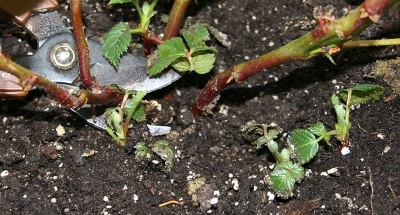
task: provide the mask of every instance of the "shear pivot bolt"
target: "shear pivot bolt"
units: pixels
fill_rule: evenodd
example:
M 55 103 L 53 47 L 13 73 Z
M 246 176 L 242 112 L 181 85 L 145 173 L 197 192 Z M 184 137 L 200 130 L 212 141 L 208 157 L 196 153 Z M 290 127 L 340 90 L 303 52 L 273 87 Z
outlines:
M 51 61 L 55 67 L 59 69 L 66 70 L 71 69 L 76 63 L 76 56 L 75 51 L 71 45 L 67 43 L 62 43 L 53 47 L 53 48 L 50 55 Z

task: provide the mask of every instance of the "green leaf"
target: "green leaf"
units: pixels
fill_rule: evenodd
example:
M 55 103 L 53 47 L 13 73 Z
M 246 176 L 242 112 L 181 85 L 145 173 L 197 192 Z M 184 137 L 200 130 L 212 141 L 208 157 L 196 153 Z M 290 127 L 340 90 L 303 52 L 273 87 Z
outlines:
M 214 66 L 215 58 L 216 60 L 214 53 L 204 52 L 205 51 L 200 51 L 194 53 L 192 58 L 194 67 L 194 71 L 199 74 L 204 74 L 210 72 L 211 70 Z
M 350 90 L 352 91 L 350 105 L 364 104 L 365 103 L 369 101 L 374 101 L 378 100 L 380 96 L 384 93 L 385 88 L 381 86 L 377 85 L 367 84 L 361 84 L 351 88 L 340 91 L 340 95 L 343 100 L 347 102 L 348 96 L 348 94 Z
M 269 140 L 267 137 L 263 136 L 260 137 L 256 140 L 251 143 L 252 145 L 256 145 L 257 148 L 259 148 L 263 145 L 267 144 Z
M 141 162 L 144 158 L 149 159 L 151 158 L 152 151 L 146 146 L 146 143 L 142 142 L 138 142 L 135 146 L 136 150 L 135 153 L 135 157 L 137 162 Z
M 142 10 L 143 17 L 141 21 L 141 28 L 148 29 L 149 23 L 150 25 L 150 20 L 153 16 L 157 14 L 157 11 L 154 11 L 154 7 L 156 4 L 158 2 L 153 0 L 151 5 L 147 2 L 146 1 L 143 3 Z
M 174 152 L 172 148 L 170 147 L 168 142 L 164 140 L 160 140 L 155 142 L 152 148 L 152 151 L 159 156 L 160 156 L 160 158 L 164 160 L 165 164 L 164 172 L 170 172 L 173 164 L 174 156 Z
M 185 46 L 182 39 L 177 37 L 169 40 L 164 41 L 159 47 L 157 60 L 154 64 L 150 66 L 149 71 L 149 76 L 153 76 L 158 74 L 176 60 L 181 57 L 185 56 Z
M 191 26 L 189 29 L 189 31 L 193 33 L 197 37 L 204 41 L 206 41 L 210 40 L 210 35 L 208 30 L 204 25 L 200 24 L 198 24 Z
M 106 131 L 112 136 L 114 140 L 118 142 L 118 144 L 124 145 L 126 140 L 124 133 L 123 126 L 122 127 L 123 120 L 122 116 L 119 113 L 115 107 L 113 108 L 107 108 L 105 112 L 106 118 L 107 127 Z
M 328 53 L 323 53 L 331 62 L 332 63 L 336 65 L 336 64 L 333 59 L 331 55 Z
M 337 118 L 337 122 L 340 124 L 345 124 L 346 122 L 346 111 L 344 105 L 339 102 L 339 98 L 334 93 L 331 98 L 332 103 L 334 106 L 334 107 L 336 114 Z
M 273 185 L 273 188 L 276 193 L 280 196 L 284 198 L 287 198 L 293 195 L 292 193 L 294 188 L 294 183 L 297 182 L 299 183 L 303 179 L 305 174 L 304 172 L 304 168 L 297 164 L 293 164 L 292 162 L 288 161 L 286 161 L 278 164 L 274 171 L 269 174 L 269 178 Z
M 176 57 L 181 57 L 185 56 L 185 46 L 182 39 L 178 37 L 177 37 L 164 41 L 159 47 L 159 57 L 162 58 L 175 56 Z
M 182 36 L 183 36 L 191 51 L 193 52 L 198 50 L 201 49 L 206 46 L 205 42 L 203 40 L 193 33 L 189 31 L 185 30 L 186 31 L 182 31 Z
M 228 39 L 227 35 L 221 32 L 217 29 L 209 25 L 205 25 L 208 29 L 211 34 L 220 42 L 221 42 L 221 44 L 228 48 L 230 48 L 231 44 L 231 43 Z
M 152 10 L 154 9 L 154 6 L 149 4 L 149 3 L 145 1 L 143 4 L 142 8 L 143 14 L 143 15 L 149 19 L 158 13 L 157 12 L 157 11 Z
M 121 93 L 125 94 L 126 92 L 126 90 L 125 89 L 121 87 L 116 84 L 110 84 L 110 88 L 115 92 L 117 92 L 123 94 Z
M 123 108 L 123 111 L 126 116 L 126 117 L 133 118 L 134 113 L 136 112 L 141 103 L 141 101 L 146 94 L 146 92 L 144 91 L 138 91 L 132 98 L 127 100 Z
M 264 139 L 262 141 L 267 143 L 267 146 L 271 153 L 276 154 L 274 153 L 279 153 L 279 147 L 277 142 L 267 137 L 263 136 L 262 138 Z
M 326 133 L 328 132 L 326 131 L 324 126 L 323 123 L 319 122 L 317 122 L 317 123 L 313 125 L 309 128 L 308 129 L 310 132 L 317 136 L 322 136 L 324 138 L 325 142 L 329 144 L 330 139 L 330 135 Z
M 280 154 L 281 158 L 282 158 L 282 162 L 286 161 L 290 161 L 290 156 L 292 152 L 292 150 L 287 148 L 286 148 L 282 149 L 282 150 Z
M 109 4 L 114 4 L 129 3 L 134 3 L 134 1 L 137 5 L 138 1 L 139 0 L 110 0 Z
M 138 105 L 134 103 L 137 102 L 133 100 L 135 99 L 129 99 L 126 101 L 123 111 L 124 109 L 124 114 L 128 116 L 128 115 L 132 113 L 129 111 L 133 110 L 133 114 L 131 118 L 137 121 L 138 122 L 142 122 L 144 121 L 146 117 L 146 113 L 145 113 L 143 104 L 139 101 Z
M 293 131 L 292 131 L 290 135 L 290 140 L 291 142 L 294 146 L 297 153 L 299 157 L 299 163 L 302 164 L 306 163 L 312 159 L 316 154 L 319 148 L 317 140 L 314 135 L 310 132 L 306 130 L 301 129 L 297 129 Z
M 135 121 L 139 122 L 143 122 L 146 118 L 146 114 L 144 109 L 144 105 L 141 103 L 140 103 L 137 108 L 132 117 Z
M 267 129 L 268 137 L 272 140 L 278 138 L 278 136 L 283 130 L 283 129 L 279 127 L 279 126 L 274 123 L 273 123 L 269 125 L 268 124 Z
M 110 32 L 105 35 L 105 40 L 103 46 L 103 55 L 116 67 L 118 67 L 120 56 L 126 51 L 131 39 L 131 35 L 129 31 L 130 30 L 128 25 L 124 23 L 120 23 L 116 25 L 110 30 Z
M 171 66 L 175 67 L 173 68 L 180 72 L 192 71 L 193 69 L 190 64 L 189 60 L 185 57 L 181 57 L 175 60 L 175 61 L 171 63 Z
M 180 57 L 178 56 L 173 56 L 169 57 L 166 57 L 162 59 L 160 59 L 149 68 L 149 76 L 151 77 L 156 75 L 160 73 L 166 68 L 173 62 Z

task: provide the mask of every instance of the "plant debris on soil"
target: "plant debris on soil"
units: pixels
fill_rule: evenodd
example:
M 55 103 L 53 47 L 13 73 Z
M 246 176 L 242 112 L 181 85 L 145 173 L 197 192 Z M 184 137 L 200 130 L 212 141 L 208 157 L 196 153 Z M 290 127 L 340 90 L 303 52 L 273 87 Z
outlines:
M 336 66 L 323 56 L 306 61 L 298 61 L 281 65 L 258 74 L 241 83 L 233 85 L 221 93 L 221 97 L 211 115 L 194 118 L 189 110 L 208 78 L 233 65 L 258 56 L 290 41 L 313 29 L 317 25 L 312 13 L 318 8 L 333 8 L 333 16 L 340 17 L 363 1 L 324 1 L 310 0 L 298 1 L 212 0 L 208 1 L 192 1 L 187 14 L 187 23 L 201 22 L 209 24 L 227 35 L 232 47 L 228 49 L 215 40 L 212 45 L 218 49 L 216 67 L 210 75 L 187 74 L 180 80 L 170 86 L 148 95 L 147 100 L 156 100 L 161 106 L 161 110 L 150 113 L 145 123 L 133 124 L 126 147 L 119 147 L 107 133 L 89 126 L 82 120 L 50 99 L 40 89 L 32 90 L 25 99 L 0 101 L 0 214 L 262 214 L 400 214 L 400 101 L 386 80 L 399 78 L 399 61 L 392 66 L 390 78 L 373 75 L 379 65 L 376 61 L 399 59 L 399 46 L 364 48 L 344 50 L 333 56 Z M 316 158 L 306 165 L 307 175 L 302 183 L 295 186 L 294 197 L 284 200 L 277 197 L 263 179 L 275 162 L 266 148 L 257 149 L 251 145 L 252 137 L 241 134 L 240 127 L 251 121 L 268 124 L 277 123 L 285 133 L 321 121 L 327 126 L 334 127 L 335 115 L 330 102 L 331 95 L 341 89 L 361 83 L 380 84 L 386 88 L 384 98 L 377 102 L 359 106 L 351 112 L 350 155 L 344 156 L 337 152 L 337 144 L 321 144 Z M 105 33 L 115 24 L 122 21 L 133 25 L 139 20 L 131 5 L 108 6 L 108 1 L 85 0 L 83 5 L 85 32 L 89 38 L 101 42 Z M 165 173 L 162 159 L 158 157 L 139 163 L 135 160 L 134 147 L 137 142 L 151 143 L 163 139 L 167 140 L 174 149 L 175 158 L 171 173 Z M 15 55 L 34 51 L 35 42 L 19 28 L 9 24 L 3 16 L 0 21 L 3 50 Z M 396 6 L 376 24 L 366 30 L 358 39 L 394 38 L 400 36 L 400 8 Z M 153 21 L 152 29 L 157 34 L 162 33 L 165 24 L 161 22 L 161 14 L 168 13 L 173 1 L 161 1 L 156 9 L 160 12 Z M 171 127 L 171 132 L 167 135 L 152 138 L 145 124 L 166 125 Z M 70 15 L 68 4 L 62 0 L 59 10 L 68 25 Z M 282 135 L 278 144 L 286 144 L 287 135 Z M 132 47 L 141 42 L 139 37 L 134 37 Z M 338 168 L 334 174 L 323 174 L 333 168 Z

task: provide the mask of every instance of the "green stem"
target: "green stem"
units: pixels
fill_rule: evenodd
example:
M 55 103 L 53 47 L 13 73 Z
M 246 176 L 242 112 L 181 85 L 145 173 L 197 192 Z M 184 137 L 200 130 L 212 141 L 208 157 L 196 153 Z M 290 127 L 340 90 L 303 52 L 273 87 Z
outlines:
M 338 132 L 337 130 L 332 130 L 330 131 L 325 133 L 325 135 L 321 136 L 320 135 L 317 139 L 316 137 L 316 141 L 317 143 L 321 141 L 326 137 L 324 136 L 335 136 L 339 133 Z M 326 144 L 330 145 L 329 143 Z
M 135 29 L 131 29 L 128 31 L 132 34 L 145 34 L 147 31 L 143 29 L 139 28 L 133 28 Z
M 339 19 L 326 22 L 321 22 L 317 28 L 297 39 L 273 51 L 251 60 L 234 66 L 216 76 L 207 83 L 196 102 L 192 108 L 193 115 L 200 115 L 203 111 L 210 108 L 209 104 L 214 103 L 220 91 L 235 82 L 239 82 L 265 69 L 273 67 L 289 61 L 298 60 L 306 60 L 318 54 L 331 54 L 332 48 L 339 48 L 341 45 L 360 33 L 375 21 L 389 8 L 400 1 L 400 0 L 366 0 L 357 8 L 347 15 Z
M 351 48 L 362 47 L 381 46 L 387 46 L 396 45 L 400 45 L 400 38 L 397 38 L 393 39 L 388 39 L 372 40 L 354 41 L 349 41 L 343 44 L 342 48 Z
M 142 10 L 139 5 L 138 2 L 139 1 L 132 1 L 132 3 L 133 3 L 135 7 L 137 12 L 138 12 L 140 20 L 142 21 L 144 19 L 143 15 Z
M 184 15 L 189 4 L 190 4 L 190 0 L 175 0 L 169 16 L 168 22 L 164 32 L 164 36 L 163 39 L 164 41 L 170 39 L 179 35 L 180 27 L 183 21 Z

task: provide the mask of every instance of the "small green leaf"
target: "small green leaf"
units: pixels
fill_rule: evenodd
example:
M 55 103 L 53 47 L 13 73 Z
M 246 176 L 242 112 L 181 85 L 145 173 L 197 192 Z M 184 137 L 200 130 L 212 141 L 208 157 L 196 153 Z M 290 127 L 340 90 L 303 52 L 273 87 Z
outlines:
M 140 103 L 137 108 L 132 117 L 134 120 L 138 122 L 142 122 L 146 119 L 146 115 L 143 104 L 141 103 Z
M 361 84 L 351 88 L 340 91 L 340 95 L 343 100 L 347 102 L 348 96 L 348 94 L 350 90 L 352 91 L 351 96 L 351 100 L 350 105 L 363 104 L 369 101 L 374 101 L 378 100 L 380 96 L 384 93 L 385 88 L 381 86 L 377 85 L 367 84 Z
M 160 73 L 166 68 L 173 62 L 180 57 L 178 56 L 173 56 L 169 57 L 165 57 L 162 59 L 160 59 L 149 68 L 149 76 L 151 77 L 156 75 Z
M 291 142 L 294 146 L 297 153 L 299 157 L 299 163 L 302 164 L 306 163 L 312 159 L 316 154 L 318 150 L 319 146 L 317 141 L 314 135 L 310 132 L 306 130 L 301 129 L 297 129 L 293 131 L 292 131 L 290 135 L 290 140 Z
M 153 76 L 158 74 L 176 60 L 181 57 L 185 56 L 185 46 L 182 39 L 177 37 L 169 40 L 164 41 L 159 47 L 158 54 L 156 62 L 152 65 L 150 66 L 149 71 L 149 76 Z
M 320 122 L 317 122 L 317 123 L 313 125 L 309 128 L 308 129 L 309 131 L 315 135 L 320 136 L 321 136 L 325 133 L 326 133 L 324 125 Z
M 139 0 L 110 0 L 109 4 L 116 4 L 127 3 L 131 3 L 135 2 L 137 5 L 138 1 Z
M 208 29 L 211 34 L 220 42 L 221 42 L 221 44 L 228 48 L 230 48 L 231 44 L 232 43 L 228 40 L 228 36 L 225 34 L 221 32 L 217 29 L 209 25 L 205 25 Z
M 123 108 L 124 113 L 127 117 L 132 118 L 134 114 L 137 110 L 139 106 L 141 103 L 141 101 L 146 94 L 146 92 L 144 91 L 138 91 L 132 98 L 127 100 Z
M 158 1 L 153 1 L 151 5 L 147 2 L 145 1 L 143 4 L 142 8 L 143 20 L 141 20 L 141 28 L 148 29 L 149 23 L 150 25 L 150 20 L 153 16 L 157 14 L 157 11 L 154 11 L 154 7 L 157 2 Z
M 283 149 L 282 150 L 280 154 L 282 159 L 282 162 L 286 161 L 290 161 L 290 156 L 292 152 L 293 151 L 287 148 L 285 148 Z
M 252 142 L 252 145 L 256 145 L 257 148 L 259 148 L 264 145 L 268 143 L 268 141 L 269 141 L 267 137 L 263 136 L 260 137 L 256 140 Z
M 131 35 L 129 31 L 130 30 L 128 25 L 124 23 L 119 23 L 112 28 L 109 33 L 106 34 L 103 46 L 103 55 L 116 67 L 118 67 L 120 56 L 126 51 L 131 39 Z
M 322 122 L 317 122 L 317 123 L 313 125 L 309 128 L 308 129 L 310 132 L 317 136 L 322 136 L 324 138 L 325 142 L 329 144 L 330 138 L 330 136 L 325 129 L 325 127 Z
M 126 101 L 123 111 L 124 109 L 124 114 L 128 116 L 131 112 L 129 111 L 134 110 L 133 112 L 132 119 L 136 120 L 138 122 L 142 122 L 144 121 L 146 117 L 146 113 L 145 113 L 143 104 L 139 101 L 139 102 L 135 107 L 134 99 L 129 99 Z
M 138 142 L 135 146 L 136 151 L 135 152 L 135 157 L 137 162 L 141 162 L 144 158 L 149 159 L 151 158 L 152 151 L 146 146 L 146 143 L 142 142 Z
M 122 116 L 119 113 L 115 107 L 113 108 L 107 108 L 105 112 L 106 117 L 107 121 L 106 119 L 107 126 L 108 126 L 106 130 L 109 135 L 113 137 L 114 140 L 118 142 L 118 144 L 124 145 L 126 140 L 124 133 L 123 126 L 122 127 L 123 120 Z
M 110 84 L 110 87 L 113 91 L 118 92 L 122 94 L 122 93 L 125 94 L 126 92 L 126 90 L 125 89 L 121 87 L 116 84 Z
M 184 57 L 181 57 L 175 60 L 175 61 L 171 63 L 171 66 L 175 67 L 173 68 L 180 72 L 192 71 L 194 69 L 192 68 L 191 67 L 190 63 L 188 59 Z
M 183 36 L 191 51 L 193 52 L 198 50 L 206 46 L 205 42 L 200 38 L 196 35 L 189 31 L 186 30 L 182 32 L 182 36 Z
M 142 8 L 143 14 L 144 15 L 148 18 L 150 18 L 156 14 L 157 12 L 156 10 L 155 12 L 149 3 L 145 1 L 143 4 Z
M 278 136 L 283 130 L 283 129 L 279 127 L 279 126 L 274 123 L 273 123 L 269 125 L 267 125 L 267 133 L 268 133 L 267 135 L 271 140 L 274 139 L 278 138 Z
M 268 139 L 270 138 L 266 139 L 268 138 L 264 136 L 265 140 L 263 141 L 267 141 L 267 146 L 271 153 L 275 154 L 279 154 L 279 147 L 276 141 L 272 140 Z
M 201 24 L 197 24 L 190 27 L 189 30 L 191 32 L 199 38 L 204 41 L 206 41 L 210 40 L 210 35 L 208 30 L 205 26 Z
M 185 56 L 185 46 L 182 39 L 178 37 L 177 37 L 170 39 L 163 42 L 159 47 L 159 56 L 160 58 L 176 56 L 174 57 L 181 57 Z
M 164 160 L 165 164 L 164 172 L 170 172 L 173 164 L 174 156 L 174 152 L 172 148 L 170 147 L 168 142 L 164 140 L 160 140 L 155 142 L 152 148 L 152 151 L 159 156 L 160 156 L 160 158 Z
M 274 171 L 269 174 L 269 178 L 273 185 L 273 188 L 276 193 L 283 198 L 287 198 L 293 195 L 292 193 L 294 188 L 294 183 L 297 182 L 301 182 L 301 181 L 304 177 L 305 173 L 304 172 L 304 168 L 297 164 L 293 164 L 292 162 L 288 161 L 286 161 L 278 164 Z
M 214 66 L 215 58 L 216 60 L 214 53 L 200 51 L 194 53 L 192 58 L 194 67 L 194 71 L 199 74 L 204 74 L 210 72 L 211 70 Z
M 331 62 L 332 63 L 336 65 L 336 64 L 333 59 L 331 55 L 328 53 L 323 53 Z
M 337 118 L 337 122 L 340 124 L 345 124 L 346 122 L 346 111 L 344 105 L 339 102 L 339 99 L 337 95 L 333 94 L 331 98 L 332 103 L 334 106 L 334 107 L 336 114 Z

